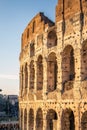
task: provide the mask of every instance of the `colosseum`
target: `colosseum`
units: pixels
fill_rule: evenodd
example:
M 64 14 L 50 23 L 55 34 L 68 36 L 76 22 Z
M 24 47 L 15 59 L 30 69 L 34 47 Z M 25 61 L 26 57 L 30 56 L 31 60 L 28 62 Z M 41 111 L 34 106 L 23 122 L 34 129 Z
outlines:
M 53 22 L 41 12 L 36 15 L 30 22 L 25 29 L 22 35 L 21 42 L 21 51 L 19 61 L 20 59 L 20 93 L 19 98 L 20 120 L 20 129 L 23 130 L 87 130 L 87 0 L 58 0 L 56 7 L 55 16 L 55 22 Z

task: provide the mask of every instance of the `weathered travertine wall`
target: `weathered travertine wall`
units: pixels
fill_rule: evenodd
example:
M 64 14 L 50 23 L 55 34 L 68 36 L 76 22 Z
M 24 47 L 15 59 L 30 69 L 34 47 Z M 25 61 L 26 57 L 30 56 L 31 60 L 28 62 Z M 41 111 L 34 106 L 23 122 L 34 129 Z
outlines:
M 87 130 L 87 0 L 72 0 L 74 1 L 66 0 L 58 0 L 58 3 L 56 7 L 56 11 L 55 24 L 50 20 L 42 13 L 37 14 L 28 25 L 24 31 L 22 35 L 21 51 L 20 56 L 20 95 L 19 99 L 20 117 L 20 126 L 21 130 Z

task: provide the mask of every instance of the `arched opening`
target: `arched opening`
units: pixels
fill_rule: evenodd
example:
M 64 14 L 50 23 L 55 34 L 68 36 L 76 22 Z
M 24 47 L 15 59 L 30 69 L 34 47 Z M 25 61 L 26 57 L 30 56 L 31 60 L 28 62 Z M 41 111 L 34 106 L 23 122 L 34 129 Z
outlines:
M 38 57 L 37 64 L 37 90 L 42 90 L 43 88 L 43 59 L 41 55 Z
M 30 66 L 30 90 L 34 89 L 34 85 L 35 73 L 34 65 L 34 61 L 31 61 Z
M 27 40 L 29 37 L 29 27 L 27 30 Z
M 27 64 L 26 62 L 25 69 L 25 95 L 27 93 L 28 83 L 28 71 Z
M 33 57 L 35 54 L 35 44 L 33 40 L 30 44 L 30 57 Z
M 61 126 L 62 130 L 75 130 L 75 123 L 74 119 L 75 121 L 73 111 L 70 109 L 65 109 L 64 111 L 63 109 L 61 121 Z
M 74 55 L 74 51 L 71 45 L 68 45 L 68 47 L 67 45 L 63 51 L 62 60 L 62 73 L 63 87 L 63 91 L 69 90 L 73 88 L 73 82 L 75 78 L 75 66 Z
M 81 123 L 81 130 L 87 130 L 87 111 L 85 111 L 82 116 Z
M 48 33 L 47 42 L 47 47 L 49 48 L 57 45 L 57 39 L 56 32 L 53 30 Z
M 27 130 L 27 110 L 25 108 L 24 113 L 24 130 Z
M 33 34 L 35 31 L 36 23 L 37 22 L 33 21 L 32 32 Z
M 46 119 L 47 117 L 47 129 L 45 130 L 54 130 L 55 127 L 55 130 L 57 130 L 57 114 L 53 109 L 49 109 L 51 110 L 48 110 L 47 115 Z
M 34 113 L 33 109 L 30 109 L 29 114 L 29 130 L 34 130 Z
M 82 73 L 81 71 L 82 76 L 82 80 L 87 80 L 87 43 L 84 43 L 82 49 Z
M 48 57 L 47 66 L 47 88 L 48 92 L 51 92 L 55 90 L 57 86 L 57 67 L 58 69 L 57 64 L 56 57 L 55 53 L 51 53 Z
M 43 130 L 43 114 L 41 109 L 39 108 L 36 115 L 36 130 Z

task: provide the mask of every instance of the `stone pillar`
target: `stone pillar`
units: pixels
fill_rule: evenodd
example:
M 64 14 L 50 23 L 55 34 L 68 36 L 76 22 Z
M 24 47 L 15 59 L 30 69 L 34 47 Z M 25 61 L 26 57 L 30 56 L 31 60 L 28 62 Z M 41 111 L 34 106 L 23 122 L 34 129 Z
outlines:
M 47 98 L 47 57 L 44 57 L 43 60 L 43 100 L 46 100 Z
M 37 61 L 36 58 L 34 62 L 36 63 L 34 63 L 35 73 L 34 86 L 34 100 L 36 100 L 36 95 L 37 91 L 36 93 L 37 89 Z
M 61 121 L 62 115 L 62 111 L 60 111 L 59 115 L 57 112 L 57 118 L 58 116 L 57 123 L 57 130 L 61 130 L 61 124 L 62 126 Z
M 57 60 L 58 71 L 57 74 L 57 94 L 58 92 L 57 97 L 58 100 L 62 98 L 61 97 L 62 86 L 63 88 L 62 83 L 62 61 L 61 63 L 62 59 L 61 55 L 58 55 Z
M 26 100 L 28 97 L 28 78 L 29 76 L 27 78 L 27 87 L 25 88 L 26 90 L 25 89 L 26 93 L 25 91 L 26 95 Z M 27 67 L 27 72 L 29 75 L 28 71 L 28 64 Z M 26 82 L 26 81 L 25 80 L 25 82 Z
M 27 95 L 29 96 L 30 83 L 30 64 L 28 64 L 28 84 Z
M 80 119 L 80 109 L 79 111 L 80 107 L 78 103 L 77 103 L 75 104 L 76 108 L 74 116 L 75 120 L 75 130 L 82 130 L 80 128 L 81 124 Z
M 24 99 L 25 93 L 25 70 L 24 72 L 25 68 L 23 68 L 23 91 L 22 95 Z
M 74 53 L 75 65 L 75 76 L 74 89 L 74 93 L 73 91 L 74 95 L 74 99 L 79 100 L 81 97 L 81 87 L 80 89 L 81 85 L 81 52 L 80 48 L 78 48 L 74 51 L 75 55 Z
M 46 117 L 46 113 L 43 113 L 43 130 L 46 130 L 47 128 L 47 122 Z

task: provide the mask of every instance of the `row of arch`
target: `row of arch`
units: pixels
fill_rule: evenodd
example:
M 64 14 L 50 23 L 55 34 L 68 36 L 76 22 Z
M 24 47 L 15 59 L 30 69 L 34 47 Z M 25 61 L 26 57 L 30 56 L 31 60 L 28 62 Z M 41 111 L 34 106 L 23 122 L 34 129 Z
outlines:
M 50 30 L 47 36 L 47 48 L 50 48 L 57 45 L 57 38 L 55 30 L 52 30 L 51 32 Z M 30 57 L 33 57 L 35 54 L 35 41 L 33 40 L 30 44 Z M 37 46 L 41 46 L 43 44 L 40 42 L 41 43 L 37 42 Z M 38 35 L 38 37 L 39 37 L 39 36 Z M 37 37 L 37 39 L 38 39 L 38 38 Z M 42 37 L 42 39 L 43 39 L 43 38 Z
M 37 90 L 42 90 L 43 88 L 43 77 L 44 73 L 43 71 L 44 67 L 42 54 L 41 56 L 40 54 L 37 60 L 37 67 L 36 67 L 37 69 L 35 70 L 35 66 L 34 61 L 33 59 L 30 63 L 29 69 L 27 64 L 26 62 L 24 69 L 22 66 L 21 75 L 21 89 L 22 91 L 24 87 L 23 85 L 24 83 L 22 82 L 25 82 L 25 88 L 28 88 L 28 75 L 29 77 L 29 89 L 34 89 L 35 76 L 35 72 L 36 70 L 37 78 Z M 69 81 L 74 81 L 76 73 L 75 70 L 76 65 L 78 61 L 78 59 L 75 59 L 74 52 L 74 50 L 72 46 L 71 45 L 67 45 L 63 51 L 62 55 L 62 59 L 61 63 L 62 67 L 62 82 L 63 86 L 62 90 L 65 91 L 67 88 L 63 85 Z M 58 71 L 61 71 L 59 70 L 58 69 L 57 57 L 56 54 L 53 52 L 49 54 L 47 60 L 47 73 L 46 71 L 47 75 L 47 91 L 50 92 L 54 91 L 57 87 L 58 79 L 59 78 L 58 75 Z M 86 67 L 87 63 L 87 44 L 83 44 L 82 50 L 81 53 L 81 79 L 82 81 L 87 79 L 87 65 Z M 30 70 L 30 74 L 28 74 L 28 69 Z M 72 89 L 70 88 L 68 88 L 68 89 Z M 25 73 L 25 78 L 24 76 Z
M 27 130 L 27 126 L 29 130 L 34 130 L 34 125 L 36 125 L 35 130 L 43 130 L 43 120 L 44 122 L 43 116 L 43 112 L 41 108 L 39 108 L 36 113 L 36 117 L 34 117 L 34 110 L 32 109 L 31 108 L 29 112 L 27 115 L 27 111 L 25 108 L 24 113 L 24 118 L 23 116 L 23 111 L 21 111 L 21 130 L 25 130 Z M 69 108 L 70 109 L 66 109 L 62 111 L 61 120 L 61 130 L 75 130 L 75 121 L 74 112 Z M 52 109 L 49 109 L 47 112 L 46 118 L 45 120 L 46 126 L 44 130 L 55 130 L 53 129 L 57 130 L 58 128 L 58 116 L 56 111 Z M 82 116 L 81 121 L 81 130 L 87 130 L 87 111 L 85 111 Z M 23 125 L 23 117 L 24 119 L 24 126 Z M 22 128 L 24 127 L 25 128 L 24 129 Z M 35 119 L 35 123 L 34 121 Z

